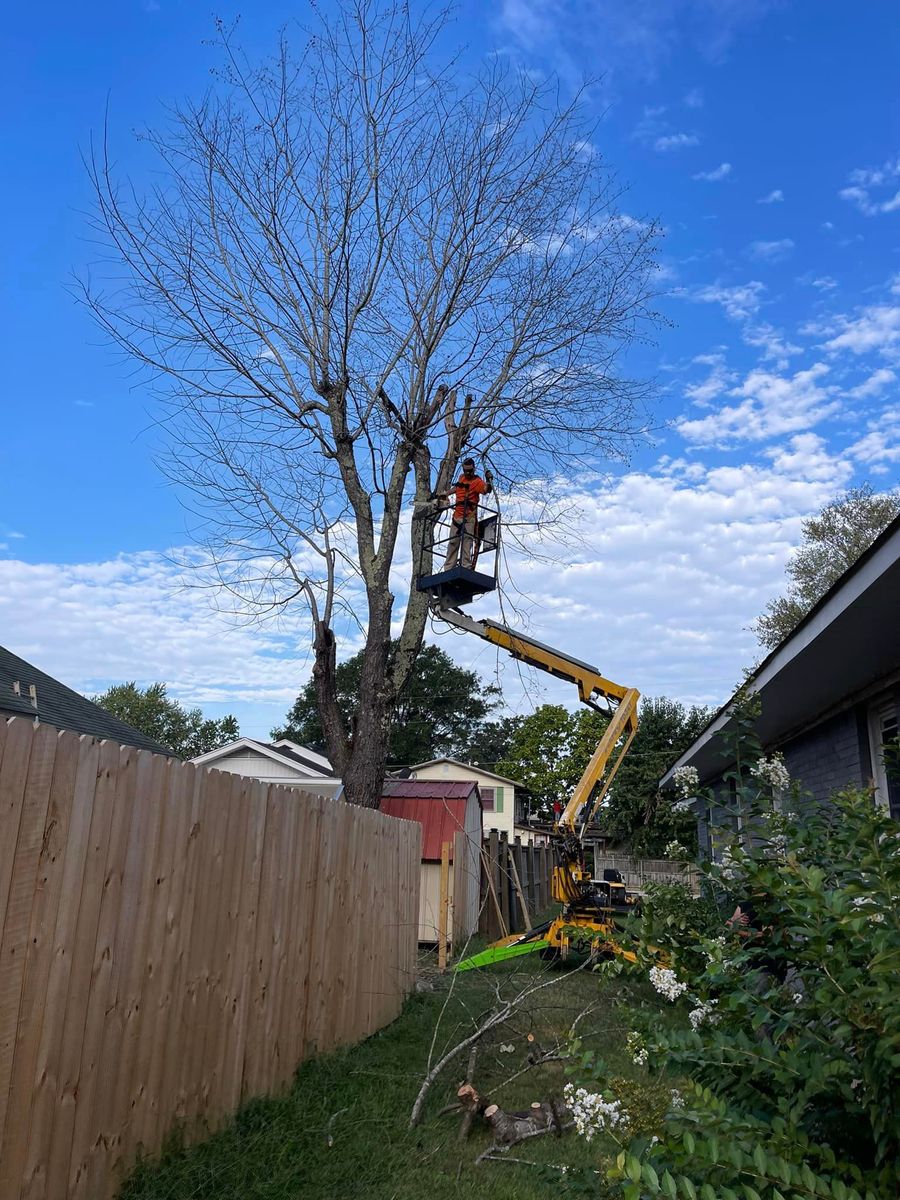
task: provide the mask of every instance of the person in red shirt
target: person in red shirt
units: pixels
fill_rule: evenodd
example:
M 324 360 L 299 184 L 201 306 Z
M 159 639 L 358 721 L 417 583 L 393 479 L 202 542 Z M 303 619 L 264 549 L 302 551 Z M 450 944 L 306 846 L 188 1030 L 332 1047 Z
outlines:
M 462 462 L 462 474 L 447 497 L 447 502 L 454 505 L 450 537 L 444 566 L 447 570 L 458 564 L 471 569 L 475 559 L 478 502 L 480 496 L 493 492 L 491 471 L 486 471 L 484 480 L 475 474 L 475 463 L 471 457 Z

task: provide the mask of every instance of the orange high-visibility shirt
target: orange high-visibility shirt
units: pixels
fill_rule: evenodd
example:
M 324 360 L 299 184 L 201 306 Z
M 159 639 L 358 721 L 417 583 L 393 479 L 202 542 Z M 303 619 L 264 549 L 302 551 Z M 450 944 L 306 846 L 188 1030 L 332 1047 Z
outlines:
M 461 477 L 454 486 L 455 496 L 455 506 L 453 516 L 454 521 L 461 521 L 477 515 L 478 497 L 487 493 L 489 487 L 484 480 L 476 476 L 469 480 Z

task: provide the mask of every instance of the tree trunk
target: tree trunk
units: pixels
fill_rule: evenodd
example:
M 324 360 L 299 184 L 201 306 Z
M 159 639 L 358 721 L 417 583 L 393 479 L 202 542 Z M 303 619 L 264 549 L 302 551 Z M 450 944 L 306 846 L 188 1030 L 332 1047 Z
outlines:
M 359 705 L 349 741 L 350 749 L 342 770 L 344 795 L 348 802 L 364 807 L 377 808 L 381 800 L 387 758 L 393 697 L 388 676 L 388 664 L 390 648 L 390 622 L 392 597 L 376 597 L 370 594 L 370 618 L 361 671 Z

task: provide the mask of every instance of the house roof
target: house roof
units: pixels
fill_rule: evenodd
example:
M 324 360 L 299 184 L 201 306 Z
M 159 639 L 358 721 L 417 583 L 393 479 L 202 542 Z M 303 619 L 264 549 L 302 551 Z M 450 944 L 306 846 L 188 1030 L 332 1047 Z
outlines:
M 411 765 L 410 770 L 415 771 L 422 768 L 447 763 L 468 770 L 477 772 L 495 779 L 502 783 L 508 784 L 525 791 L 525 786 L 519 781 L 498 774 L 479 765 L 466 763 L 451 757 L 442 757 Z
M 290 756 L 297 757 L 304 762 L 317 767 L 323 775 L 334 775 L 329 758 L 305 745 L 297 743 L 288 738 L 281 738 L 272 743 L 265 743 L 272 749 L 283 752 L 288 752 Z
M 0 646 L 0 717 L 22 715 L 59 728 L 117 742 L 173 757 L 173 751 L 107 711 L 95 703 L 6 649 Z M 32 686 L 34 690 L 36 706 L 28 692 Z M 19 687 L 19 694 L 14 690 L 17 683 Z
M 241 750 L 249 750 L 273 761 L 289 764 L 294 767 L 302 767 L 306 773 L 305 778 L 337 778 L 327 761 L 320 755 L 286 739 L 274 744 L 266 743 L 247 737 L 243 737 L 191 759 L 197 765 L 214 766 L 216 762 Z
M 761 712 L 755 727 L 764 746 L 774 748 L 857 698 L 900 668 L 900 516 L 891 523 L 860 558 L 834 584 L 788 636 L 754 669 L 743 686 L 761 697 Z M 731 724 L 737 692 L 715 714 L 704 729 L 661 780 L 661 787 L 670 783 L 674 770 L 687 764 L 696 768 L 702 780 L 707 779 L 727 766 L 721 754 L 721 733 Z
M 443 842 L 450 842 L 452 859 L 455 834 L 466 829 L 466 809 L 473 792 L 481 805 L 476 783 L 465 781 L 386 780 L 384 785 L 380 809 L 383 813 L 405 819 L 418 821 L 422 828 L 422 861 L 440 861 Z

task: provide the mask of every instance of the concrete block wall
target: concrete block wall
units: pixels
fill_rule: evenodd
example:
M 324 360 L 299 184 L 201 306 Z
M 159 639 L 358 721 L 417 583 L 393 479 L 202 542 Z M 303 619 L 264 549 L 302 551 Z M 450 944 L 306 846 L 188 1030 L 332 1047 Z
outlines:
M 808 803 L 825 803 L 835 791 L 850 786 L 865 786 L 872 775 L 864 710 L 860 707 L 843 711 L 781 747 L 790 777 L 798 781 Z

